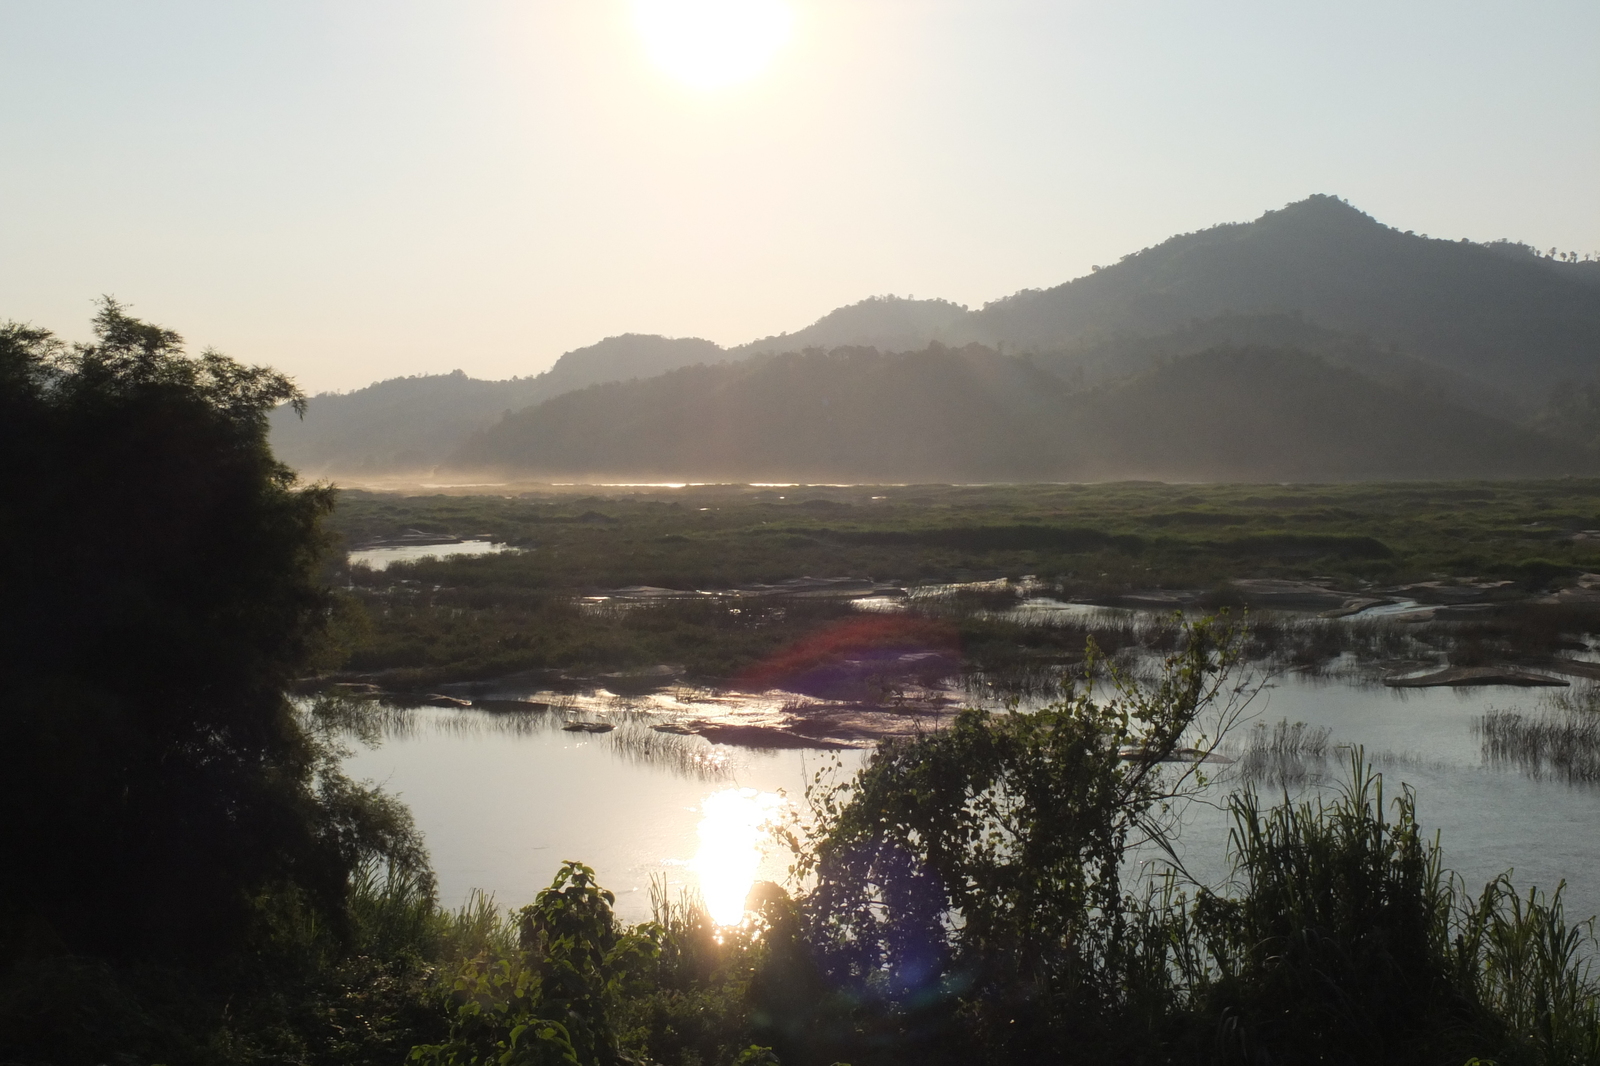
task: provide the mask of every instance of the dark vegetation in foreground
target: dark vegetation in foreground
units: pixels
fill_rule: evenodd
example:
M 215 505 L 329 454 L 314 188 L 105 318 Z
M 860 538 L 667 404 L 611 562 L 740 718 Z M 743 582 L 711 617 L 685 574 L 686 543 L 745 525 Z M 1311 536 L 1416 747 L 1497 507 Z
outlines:
M 1311 580 L 1357 597 L 1448 595 L 1408 586 L 1419 582 L 1506 581 L 1472 617 L 1399 624 L 1251 612 L 1251 656 L 1319 670 L 1346 653 L 1365 663 L 1538 661 L 1571 649 L 1600 629 L 1600 603 L 1573 586 L 1599 564 L 1600 481 L 1548 482 L 1301 486 L 1092 485 L 618 489 L 602 494 L 544 489 L 514 497 L 412 496 L 343 492 L 331 522 L 352 547 L 418 532 L 440 536 L 481 536 L 516 547 L 518 552 L 395 564 L 380 572 L 356 567 L 343 576 L 342 668 L 349 674 L 382 674 L 389 685 L 422 687 L 533 670 L 592 677 L 669 664 L 697 682 L 731 678 L 808 632 L 852 613 L 848 594 L 782 585 L 804 577 L 855 578 L 862 589 L 1010 578 L 1012 585 L 909 599 L 910 613 L 935 616 L 954 627 L 969 670 L 1009 687 L 1048 684 L 1063 664 L 1076 664 L 1091 633 L 1106 652 L 1171 648 L 1171 621 L 1039 616 L 1026 623 L 1004 612 L 1036 594 L 1101 603 L 1181 603 L 1194 610 L 1252 606 L 1232 580 Z M 587 598 L 634 585 L 681 592 L 745 590 L 741 596 Z
M 1214 745 L 1230 718 L 1238 635 L 1209 624 L 1167 627 L 1172 651 L 1157 678 L 1093 694 L 1080 687 L 1038 714 L 964 712 L 949 730 L 882 746 L 859 777 L 811 792 L 812 821 L 789 826 L 799 878 L 794 896 L 770 890 L 748 924 L 717 930 L 693 901 L 659 901 L 657 921 L 622 929 L 591 873 L 574 862 L 533 903 L 508 916 L 482 898 L 456 913 L 439 908 L 425 857 L 402 806 L 339 772 L 340 743 L 374 735 L 369 706 L 330 700 L 300 709 L 283 695 L 293 679 L 348 659 L 361 617 L 328 591 L 327 490 L 301 488 L 265 445 L 266 411 L 297 394 L 282 377 L 211 354 L 188 358 L 177 335 L 131 318 L 108 300 L 96 320 L 96 342 L 67 349 L 41 330 L 0 325 L 6 512 L 6 771 L 0 781 L 0 1061 L 22 1064 L 533 1064 L 719 1066 L 1008 1062 L 1293 1063 L 1585 1063 L 1600 1055 L 1600 995 L 1582 959 L 1594 942 L 1564 919 L 1558 896 L 1518 895 L 1501 882 L 1473 894 L 1444 874 L 1405 791 L 1393 803 L 1357 758 L 1346 793 L 1328 805 L 1265 807 L 1249 792 L 1234 801 L 1236 884 L 1215 893 L 1173 876 L 1153 887 L 1123 880 L 1129 847 L 1159 847 L 1171 808 L 1194 790 L 1206 763 L 1170 759 L 1179 749 Z
M 1356 754 L 1343 787 L 1319 801 L 1267 805 L 1248 789 L 1232 799 L 1234 880 L 1221 890 L 1187 884 L 1178 872 L 1154 882 L 1126 880 L 1128 848 L 1158 846 L 1170 824 L 1169 807 L 1194 792 L 1205 764 L 1166 757 L 1229 720 L 1237 645 L 1229 632 L 1204 624 L 1188 629 L 1158 679 L 1092 698 L 1081 689 L 1037 714 L 966 712 L 948 731 L 884 744 L 856 779 L 819 782 L 809 795 L 812 820 L 786 827 L 807 890 L 752 893 L 754 913 L 739 927 L 716 927 L 695 900 L 657 898 L 653 922 L 620 926 L 591 870 L 569 862 L 533 903 L 507 915 L 480 897 L 458 912 L 440 909 L 423 872 L 373 861 L 352 870 L 345 929 L 282 921 L 267 924 L 253 951 L 232 958 L 236 982 L 225 1000 L 182 969 L 60 956 L 13 965 L 5 1005 L 6 1054 L 16 1062 L 231 1062 L 739 1066 L 897 1066 L 916 1063 L 1218 1063 L 1581 1064 L 1600 1056 L 1600 988 L 1586 966 L 1595 946 L 1586 925 L 1569 925 L 1557 895 L 1520 894 L 1502 880 L 1474 892 L 1441 869 L 1437 847 L 1420 832 L 1413 793 L 1391 794 Z M 320 715 L 360 730 L 360 710 L 328 703 Z

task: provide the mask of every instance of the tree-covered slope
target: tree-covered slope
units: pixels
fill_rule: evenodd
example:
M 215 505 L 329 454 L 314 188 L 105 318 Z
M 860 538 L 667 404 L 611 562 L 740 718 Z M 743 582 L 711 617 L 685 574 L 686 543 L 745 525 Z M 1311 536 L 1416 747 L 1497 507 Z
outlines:
M 943 342 L 960 330 L 971 314 L 966 307 L 941 299 L 918 300 L 891 296 L 874 297 L 836 309 L 798 332 L 759 339 L 729 351 L 741 355 L 800 351 L 810 348 L 873 347 L 883 351 L 909 351 L 925 348 L 930 342 Z
M 1587 469 L 1585 454 L 1505 421 L 1370 379 L 1315 356 L 1282 348 L 1218 348 L 1161 363 L 1137 376 L 1079 392 L 1022 357 L 1005 356 L 979 346 L 951 349 L 936 345 L 917 353 L 884 354 L 868 348 L 802 353 L 685 369 L 644 381 L 608 384 L 570 393 L 510 417 L 472 438 L 451 463 L 458 468 L 565 480 L 918 481 L 1098 480 L 1128 478 L 1183 480 L 1348 480 L 1392 478 L 1506 477 L 1574 473 Z
M 1069 392 L 1058 379 L 1025 362 L 978 347 L 956 350 L 936 346 L 916 353 L 888 354 L 861 348 L 757 357 L 735 364 L 686 368 L 651 380 L 603 385 L 565 395 L 509 417 L 469 441 L 453 462 L 462 469 L 491 468 L 572 479 L 743 480 L 998 479 L 1052 474 L 1052 417 Z
M 1558 381 L 1589 378 L 1600 365 L 1600 273 L 1581 264 L 1540 257 L 1518 244 L 1487 245 L 1432 239 L 1388 227 L 1332 196 L 1314 196 L 1246 224 L 1224 225 L 1180 236 L 1126 257 L 1117 264 L 1055 288 L 1018 293 L 974 312 L 958 335 L 980 342 L 1041 351 L 1070 349 L 1126 335 L 1152 335 L 1221 314 L 1299 312 L 1323 327 L 1367 337 L 1540 402 Z
M 272 446 L 281 459 L 305 473 L 381 474 L 431 469 L 455 450 L 469 433 L 489 425 L 509 411 L 519 410 L 568 391 L 599 382 L 653 376 L 678 367 L 728 358 L 721 348 L 708 340 L 627 334 L 566 353 L 543 375 L 498 381 L 472 379 L 462 372 L 391 379 L 346 394 L 326 393 L 311 397 L 303 420 L 287 405 L 274 411 L 271 422 Z
M 1502 478 L 1592 473 L 1597 466 L 1587 454 L 1499 418 L 1465 409 L 1429 394 L 1377 383 L 1355 371 L 1295 350 L 1259 348 L 1216 348 L 1166 363 L 1145 373 L 1074 397 L 1065 452 L 1077 459 L 1074 475 L 1085 480 L 1148 478 L 1183 481 L 1348 481 L 1386 479 Z
M 1369 337 L 1343 333 L 1320 326 L 1299 313 L 1231 314 L 1191 322 L 1161 334 L 1124 334 L 1065 350 L 1029 353 L 1035 364 L 1070 383 L 1091 388 L 1144 371 L 1162 363 L 1219 347 L 1253 347 L 1290 348 L 1317 356 L 1333 365 L 1349 368 L 1381 384 L 1502 417 L 1528 410 L 1513 394 L 1432 362 L 1402 352 L 1396 344 L 1380 344 Z

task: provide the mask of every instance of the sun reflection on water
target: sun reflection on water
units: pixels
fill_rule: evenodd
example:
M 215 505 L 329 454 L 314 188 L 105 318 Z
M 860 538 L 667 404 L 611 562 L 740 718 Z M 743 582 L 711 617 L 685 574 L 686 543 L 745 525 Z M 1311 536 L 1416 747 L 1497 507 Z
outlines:
M 746 900 L 753 885 L 762 860 L 763 845 L 770 841 L 769 827 L 775 823 L 785 802 L 783 795 L 746 788 L 732 788 L 713 793 L 706 798 L 701 807 L 702 818 L 698 827 L 699 847 L 690 867 L 699 875 L 701 894 L 711 918 L 720 925 L 734 925 L 744 917 Z

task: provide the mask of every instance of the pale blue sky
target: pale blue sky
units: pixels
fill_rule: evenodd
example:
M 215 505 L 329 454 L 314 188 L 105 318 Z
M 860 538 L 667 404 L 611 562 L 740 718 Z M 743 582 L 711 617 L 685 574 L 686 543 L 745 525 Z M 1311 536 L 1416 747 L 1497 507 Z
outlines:
M 944 297 L 975 305 L 1025 287 L 1051 286 L 1178 232 L 1247 218 L 1317 191 L 1338 194 L 1387 223 L 1437 236 L 1524 239 L 1541 246 L 1600 252 L 1600 3 L 1590 0 L 1371 2 L 907 0 L 793 0 L 795 35 L 756 81 L 710 93 L 679 86 L 646 61 L 626 0 L 193 0 L 0 0 L 0 314 L 82 337 L 94 296 L 108 291 L 200 344 L 287 370 L 312 391 L 459 367 L 483 378 L 538 373 L 563 351 L 623 331 L 700 335 L 728 344 L 799 327 L 835 306 L 878 293 Z

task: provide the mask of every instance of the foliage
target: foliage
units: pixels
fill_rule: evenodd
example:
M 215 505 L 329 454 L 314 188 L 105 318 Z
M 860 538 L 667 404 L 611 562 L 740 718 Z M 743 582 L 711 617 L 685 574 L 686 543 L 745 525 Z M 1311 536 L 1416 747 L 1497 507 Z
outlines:
M 613 894 L 596 886 L 592 869 L 570 861 L 559 871 L 553 884 L 520 912 L 520 950 L 510 957 L 480 956 L 469 961 L 455 980 L 452 993 L 456 1002 L 449 1041 L 415 1049 L 411 1061 L 436 1066 L 464 1066 L 477 1063 L 528 1064 L 580 1063 L 584 1066 L 616 1066 L 637 1061 L 623 1046 L 616 1024 L 624 997 L 638 986 L 636 971 L 660 949 L 654 929 L 619 932 L 612 916 Z
M 0 325 L 0 521 L 7 547 L 0 569 L 7 602 L 0 642 L 6 760 L 0 788 L 0 1057 L 94 1062 L 142 1047 L 165 1048 L 171 1060 L 227 1059 L 232 1053 L 206 1044 L 233 993 L 280 1018 L 270 986 L 330 989 L 359 939 L 349 876 L 365 862 L 383 861 L 420 877 L 432 902 L 422 850 L 405 808 L 342 776 L 330 732 L 289 703 L 284 690 L 317 654 L 329 603 L 324 583 L 332 489 L 301 486 L 266 446 L 267 413 L 300 397 L 286 377 L 210 352 L 187 357 L 177 333 L 134 319 L 108 299 L 94 319 L 95 341 L 68 347 L 41 329 Z M 39 988 L 75 989 L 97 1008 L 93 1025 L 64 1025 L 75 1050 L 39 1046 L 50 1034 L 24 1019 L 39 1016 Z
M 1226 674 L 1238 651 L 1238 632 L 1203 621 L 1186 627 L 1184 643 L 1153 687 L 1117 679 L 1109 696 L 1085 686 L 1050 708 L 1032 714 L 966 712 L 944 733 L 882 746 L 845 794 L 820 798 L 820 841 L 801 866 L 816 873 L 817 885 L 805 901 L 810 933 L 829 981 L 904 1014 L 907 1025 L 928 1025 L 953 1000 L 961 1003 L 959 1037 L 937 1024 L 924 1038 L 957 1039 L 1002 1062 L 1038 1058 L 1050 1048 L 1087 1041 L 1104 1047 L 1147 990 L 1129 986 L 1128 929 L 1121 870 L 1130 843 L 1162 844 L 1169 804 L 1201 775 L 1203 753 L 1213 746 L 1221 729 L 1194 736 L 1200 714 L 1221 700 L 1224 718 L 1237 712 Z M 1178 754 L 1187 737 L 1198 752 Z
M 1396 800 L 1394 821 L 1387 818 L 1381 777 L 1367 772 L 1357 756 L 1350 782 L 1331 804 L 1282 804 L 1264 813 L 1254 792 L 1234 796 L 1232 845 L 1242 886 L 1236 897 L 1201 891 L 1188 918 L 1206 968 L 1189 974 L 1199 1013 L 1217 1019 L 1215 1055 L 1252 1061 L 1268 1050 L 1282 1062 L 1460 1062 L 1471 1048 L 1459 1046 L 1472 1018 L 1451 959 L 1452 898 L 1443 882 L 1436 848 L 1425 842 L 1415 818 L 1415 797 L 1408 789 Z

